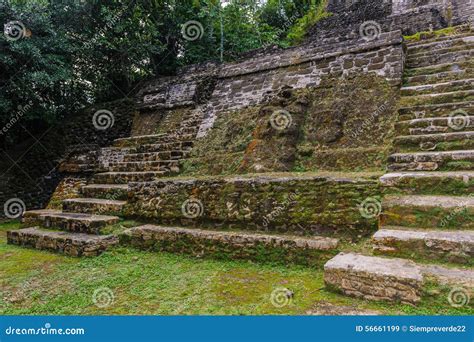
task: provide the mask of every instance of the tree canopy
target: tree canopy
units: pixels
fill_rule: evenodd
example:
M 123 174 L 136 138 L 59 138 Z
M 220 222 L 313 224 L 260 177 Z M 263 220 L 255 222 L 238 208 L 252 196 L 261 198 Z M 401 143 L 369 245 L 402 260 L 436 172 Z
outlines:
M 271 45 L 287 46 L 299 41 L 321 0 L 145 0 L 0 0 L 0 22 L 4 24 L 0 42 L 0 119 L 4 126 L 21 118 L 22 124 L 34 130 L 68 117 L 87 104 L 112 100 L 129 96 L 139 87 L 141 81 L 152 76 L 174 74 L 178 67 L 209 60 L 230 61 L 238 57 L 242 52 Z M 13 124 L 0 132 L 1 144 L 5 147 L 21 139 L 19 128 Z

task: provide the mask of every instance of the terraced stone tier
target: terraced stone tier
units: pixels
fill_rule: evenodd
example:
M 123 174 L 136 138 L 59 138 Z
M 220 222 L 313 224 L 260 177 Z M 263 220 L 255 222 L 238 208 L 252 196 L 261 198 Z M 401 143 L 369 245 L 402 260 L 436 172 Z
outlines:
M 62 211 L 61 210 L 51 209 L 41 209 L 39 210 L 30 210 L 23 213 L 22 219 L 22 223 L 26 225 L 36 225 L 38 222 L 38 218 L 43 215 L 58 214 L 62 213 Z
M 109 248 L 118 243 L 118 238 L 110 235 L 104 236 L 76 233 L 62 232 L 43 230 L 36 227 L 7 231 L 7 238 L 8 244 L 12 244 L 21 246 L 30 247 L 42 250 L 46 250 L 71 256 L 79 257 L 84 256 L 95 256 L 99 255 Z
M 416 195 L 408 195 L 404 196 L 386 196 L 383 201 L 383 212 L 379 219 L 382 226 L 401 226 L 421 228 L 438 228 L 460 230 L 474 228 L 474 196 L 438 196 Z
M 370 300 L 399 302 L 415 305 L 419 303 L 425 291 L 425 284 L 432 281 L 441 286 L 448 286 L 452 288 L 461 288 L 466 291 L 468 296 L 474 294 L 473 288 L 474 284 L 474 271 L 431 265 L 421 265 L 405 259 L 369 256 L 353 253 L 341 253 L 327 262 L 324 267 L 324 277 L 326 285 L 330 288 L 348 295 Z M 449 305 L 448 300 L 445 305 Z
M 470 90 L 474 88 L 474 79 L 462 79 L 460 80 L 454 80 L 440 83 L 420 85 L 416 85 L 406 86 L 401 88 L 401 96 L 415 96 L 425 94 L 437 93 L 458 91 L 465 90 Z
M 126 200 L 128 192 L 128 184 L 91 184 L 85 186 L 81 188 L 81 192 L 85 197 L 92 198 L 108 199 L 117 200 Z
M 129 154 L 124 157 L 124 162 L 137 162 L 158 161 L 177 160 L 185 158 L 189 153 L 189 151 L 183 150 L 173 150 L 169 151 L 156 152 L 144 153 L 139 153 Z
M 169 142 L 160 143 L 152 144 L 147 144 L 141 145 L 137 147 L 137 153 L 156 153 L 170 151 L 189 151 L 193 146 L 193 141 L 189 141 L 181 140 L 183 141 Z M 168 159 L 173 159 L 172 157 Z
M 466 33 L 459 35 L 449 37 L 437 38 L 439 40 L 433 40 L 427 41 L 423 40 L 416 42 L 411 42 L 407 44 L 407 49 L 409 56 L 413 56 L 416 57 L 426 53 L 430 54 L 434 51 L 439 51 L 443 49 L 450 49 L 456 47 L 460 47 L 461 49 L 465 49 L 465 47 L 474 45 L 474 38 L 471 32 L 466 32 Z
M 457 263 L 463 263 L 474 264 L 474 231 L 451 231 L 429 230 L 410 230 L 403 227 L 396 227 L 386 226 L 373 235 L 374 251 L 380 254 L 394 255 L 407 258 L 422 257 Z
M 435 151 L 440 152 L 453 151 L 474 150 L 474 131 L 470 132 L 452 132 L 448 133 L 426 134 L 413 135 L 399 136 L 394 139 L 394 150 L 397 152 L 428 152 Z
M 120 215 L 124 206 L 126 203 L 126 201 L 111 200 L 104 199 L 90 198 L 77 198 L 73 199 L 67 199 L 63 201 L 63 212 L 76 213 L 101 214 L 101 215 L 114 214 Z
M 408 172 L 390 173 L 386 174 L 380 178 L 382 184 L 390 188 L 390 190 L 410 194 L 453 195 L 469 195 L 474 193 L 474 171 L 455 171 L 453 172 Z
M 117 147 L 134 147 L 138 145 L 140 145 L 154 143 L 159 139 L 167 135 L 163 133 L 160 134 L 136 136 L 135 136 L 124 138 L 122 138 L 114 140 L 114 146 Z
M 327 286 L 342 292 L 347 295 L 370 300 L 400 301 L 409 304 L 416 304 L 421 300 L 423 284 L 423 275 L 419 267 L 411 261 L 400 259 L 390 259 L 366 256 L 352 253 L 340 253 L 324 265 L 324 280 Z
M 309 237 L 300 237 L 281 235 L 270 235 L 229 231 L 215 231 L 146 225 L 127 230 L 120 237 L 121 243 L 144 249 L 188 254 L 198 257 L 205 257 L 239 259 L 244 259 L 263 262 L 276 262 L 295 263 L 309 265 L 320 265 L 337 253 L 338 239 L 317 236 Z
M 432 75 L 437 74 L 445 72 L 453 72 L 463 70 L 467 71 L 474 67 L 474 63 L 471 59 L 466 61 L 457 62 L 451 63 L 444 63 L 414 68 L 409 68 L 405 69 L 405 77 L 410 77 Z
M 421 67 L 428 66 L 436 64 L 449 63 L 453 63 L 467 61 L 474 57 L 474 50 L 471 46 L 466 46 L 466 49 L 462 50 L 454 51 L 448 49 L 444 51 L 440 50 L 436 53 L 430 53 L 411 56 L 407 59 L 406 66 L 409 68 Z
M 47 228 L 55 228 L 71 232 L 78 232 L 92 234 L 99 234 L 101 229 L 102 228 L 108 225 L 112 225 L 120 221 L 119 217 L 113 216 L 96 215 L 76 213 L 65 213 L 61 212 L 47 213 L 42 213 L 34 212 L 33 214 L 28 212 L 24 213 L 28 218 L 28 224 L 37 224 Z
M 459 91 L 454 91 L 435 93 L 425 94 L 414 96 L 402 97 L 399 103 L 403 107 L 422 105 L 433 104 L 439 104 L 461 102 L 467 102 L 474 101 L 474 90 L 461 90 Z
M 168 173 L 164 171 L 147 171 L 143 172 L 111 172 L 101 173 L 95 174 L 92 180 L 92 183 L 97 184 L 127 184 L 130 182 L 142 182 L 153 181 L 166 175 Z
M 427 44 L 431 44 L 439 42 L 448 42 L 454 39 L 462 37 L 467 37 L 472 35 L 472 30 L 469 24 L 462 25 L 456 26 L 456 34 L 448 33 L 439 35 L 440 32 L 425 32 L 421 33 L 419 39 L 413 40 L 409 40 L 407 43 L 409 49 L 415 48 L 419 46 L 421 47 Z
M 179 168 L 180 160 L 161 160 L 157 161 L 145 161 L 129 162 L 125 162 L 111 163 L 109 166 L 109 170 L 112 172 L 135 172 L 158 171 L 162 171 L 166 172 L 175 173 L 179 172 Z
M 389 164 L 388 169 L 391 171 L 431 171 L 438 170 L 442 171 L 457 170 L 474 170 L 474 150 L 464 150 L 460 151 L 427 152 L 407 153 L 396 153 L 389 156 Z
M 399 110 L 399 121 L 423 118 L 436 117 L 440 117 L 449 116 L 455 111 L 461 110 L 465 111 L 468 115 L 474 115 L 474 101 L 462 101 L 464 102 L 452 103 L 430 104 L 422 104 L 415 106 L 401 107 Z
M 411 86 L 422 85 L 427 85 L 444 82 L 463 79 L 472 78 L 474 75 L 474 68 L 469 68 L 460 69 L 453 68 L 453 71 L 447 71 L 429 74 L 404 77 L 403 84 L 410 84 Z
M 422 135 L 440 133 L 456 133 L 468 131 L 474 131 L 474 116 L 467 115 L 461 119 L 460 124 L 457 124 L 454 118 L 445 117 L 423 118 L 396 122 L 396 133 L 402 135 Z
M 436 44 L 438 48 L 435 50 L 433 47 L 421 50 L 412 49 L 408 49 L 409 53 L 407 59 L 408 64 L 414 63 L 416 64 L 422 62 L 422 59 L 426 59 L 430 60 L 434 54 L 443 56 L 441 58 L 445 57 L 449 57 L 453 55 L 457 55 L 460 57 L 467 55 L 469 55 L 468 51 L 474 49 L 474 36 L 469 36 L 458 39 L 456 45 L 452 44 L 452 41 L 447 41 Z M 439 61 L 435 60 L 435 63 L 430 63 L 427 65 L 439 64 Z

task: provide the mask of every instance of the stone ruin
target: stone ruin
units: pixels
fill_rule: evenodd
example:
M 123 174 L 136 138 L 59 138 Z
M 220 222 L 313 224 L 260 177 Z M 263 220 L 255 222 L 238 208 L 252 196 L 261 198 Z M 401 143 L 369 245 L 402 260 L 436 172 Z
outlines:
M 472 295 L 474 248 L 474 129 L 474 34 L 472 24 L 474 5 L 473 0 L 329 0 L 327 9 L 332 15 L 315 24 L 301 45 L 285 49 L 270 47 L 250 52 L 235 62 L 219 64 L 211 62 L 182 69 L 176 76 L 151 79 L 138 91 L 136 103 L 110 110 L 119 118 L 127 111 L 130 119 L 111 145 L 71 154 L 61 163 L 63 178 L 46 209 L 26 211 L 22 220 L 28 228 L 8 232 L 9 243 L 79 256 L 95 256 L 120 243 L 144 249 L 211 257 L 295 263 L 324 268 L 326 286 L 343 294 L 373 300 L 398 301 L 412 305 L 419 304 L 433 280 L 441 289 L 462 288 L 468 298 Z M 116 236 L 101 234 L 105 227 L 119 223 L 125 217 L 152 223 L 126 230 Z M 341 241 L 357 242 L 370 240 L 372 252 L 340 251 Z M 457 264 L 465 268 L 447 268 Z

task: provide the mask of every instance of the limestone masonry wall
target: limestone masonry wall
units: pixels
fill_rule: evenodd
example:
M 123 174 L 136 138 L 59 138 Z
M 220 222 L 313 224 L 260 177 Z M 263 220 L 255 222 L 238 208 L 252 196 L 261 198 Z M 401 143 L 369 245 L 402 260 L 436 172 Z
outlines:
M 176 108 L 186 108 L 190 111 L 201 111 L 205 116 L 197 137 L 205 137 L 218 116 L 227 111 L 235 111 L 246 107 L 264 103 L 284 86 L 289 86 L 295 89 L 313 87 L 318 87 L 323 77 L 329 76 L 346 77 L 355 73 L 373 73 L 395 84 L 400 84 L 404 60 L 401 34 L 411 34 L 421 31 L 445 27 L 449 24 L 459 24 L 467 22 L 472 14 L 472 0 L 330 0 L 327 9 L 332 15 L 316 24 L 309 34 L 304 44 L 292 48 L 282 49 L 270 47 L 249 53 L 240 61 L 219 65 L 212 63 L 189 67 L 175 77 L 159 78 L 150 82 L 139 94 L 139 104 L 143 114 L 136 119 L 147 121 L 146 127 L 158 127 L 165 118 L 175 115 Z M 373 21 L 379 26 L 375 28 L 379 34 L 373 39 L 361 36 L 361 25 L 368 21 Z M 137 134 L 151 133 L 140 129 L 133 132 Z
M 204 227 L 219 226 L 243 230 L 258 230 L 270 232 L 284 232 L 303 235 L 320 234 L 332 236 L 341 236 L 355 239 L 371 234 L 377 227 L 377 219 L 364 217 L 361 206 L 368 197 L 375 196 L 380 193 L 377 176 L 362 178 L 358 177 L 304 176 L 276 176 L 270 176 L 187 179 L 174 179 L 143 183 L 131 183 L 128 202 L 124 213 L 129 217 L 138 217 L 156 222 Z

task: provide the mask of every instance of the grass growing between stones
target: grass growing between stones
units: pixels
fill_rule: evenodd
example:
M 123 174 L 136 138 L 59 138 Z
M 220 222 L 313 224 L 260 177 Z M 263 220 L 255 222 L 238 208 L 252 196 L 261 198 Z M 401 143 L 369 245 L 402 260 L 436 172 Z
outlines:
M 6 244 L 6 230 L 18 227 L 18 223 L 0 224 L 0 314 L 70 314 L 74 315 L 129 314 L 189 315 L 202 314 L 249 315 L 254 314 L 304 314 L 321 307 L 339 308 L 338 313 L 349 311 L 366 310 L 376 311 L 383 314 L 472 314 L 472 307 L 452 308 L 443 292 L 434 293 L 419 307 L 386 303 L 378 303 L 354 299 L 327 291 L 324 287 L 322 270 L 302 267 L 199 259 L 165 253 L 153 253 L 124 248 L 116 248 L 96 258 L 84 258 L 78 259 Z M 271 293 L 277 288 L 287 288 L 295 295 L 283 308 L 272 305 Z M 92 301 L 95 290 L 106 294 L 106 307 L 99 307 Z M 334 313 L 331 308 L 327 313 Z

